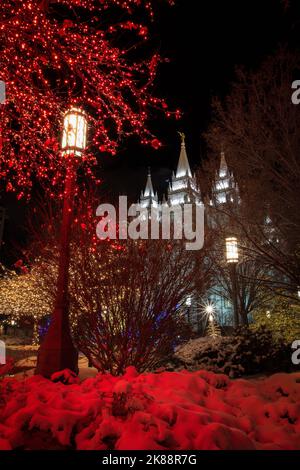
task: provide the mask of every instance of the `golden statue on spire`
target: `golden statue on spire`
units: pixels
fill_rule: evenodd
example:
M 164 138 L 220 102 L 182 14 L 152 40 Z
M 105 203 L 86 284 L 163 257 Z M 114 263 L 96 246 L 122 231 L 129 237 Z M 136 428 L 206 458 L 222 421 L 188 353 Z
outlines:
M 185 144 L 185 140 L 186 136 L 184 132 L 182 132 L 178 131 L 178 133 L 181 139 L 182 144 Z

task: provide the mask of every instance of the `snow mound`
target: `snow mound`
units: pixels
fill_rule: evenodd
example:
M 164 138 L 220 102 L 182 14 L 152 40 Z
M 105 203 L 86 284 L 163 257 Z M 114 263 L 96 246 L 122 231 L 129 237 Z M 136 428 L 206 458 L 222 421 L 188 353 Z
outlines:
M 131 366 L 123 377 L 114 377 L 108 374 L 100 374 L 79 383 L 65 370 L 53 379 L 65 378 L 67 383 L 49 381 L 39 376 L 30 377 L 23 381 L 7 378 L 0 381 L 0 449 L 58 449 L 103 450 L 111 449 L 126 450 L 185 450 L 220 449 L 224 450 L 259 449 L 300 449 L 300 373 L 290 374 L 277 374 L 265 379 L 253 380 L 231 380 L 227 376 L 206 371 L 149 373 L 139 375 Z
M 234 335 L 214 338 L 208 337 L 195 338 L 179 346 L 173 355 L 160 364 L 161 368 L 170 371 L 186 369 L 190 371 L 195 371 L 203 369 L 216 373 L 225 374 L 232 378 L 258 374 L 262 371 L 269 374 L 279 371 L 288 372 L 298 371 L 294 368 L 290 358 L 291 354 L 290 345 L 274 339 L 271 332 L 263 327 L 253 332 L 246 328 L 236 331 Z

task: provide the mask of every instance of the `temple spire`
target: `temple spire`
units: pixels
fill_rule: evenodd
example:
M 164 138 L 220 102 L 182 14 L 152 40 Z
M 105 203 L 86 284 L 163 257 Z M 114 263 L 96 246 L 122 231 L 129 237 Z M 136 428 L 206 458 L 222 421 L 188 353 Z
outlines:
M 185 143 L 185 135 L 183 132 L 179 132 L 179 134 L 181 138 L 181 151 L 176 174 L 176 178 L 180 178 L 186 176 L 192 177 L 192 172 L 191 174 L 190 166 L 188 160 Z
M 222 149 L 221 153 L 221 157 L 219 171 L 220 176 L 225 175 L 229 173 L 228 167 L 225 156 L 225 153 Z
M 148 169 L 148 174 L 146 186 L 144 194 L 144 197 L 152 197 L 154 198 L 155 196 L 152 182 L 151 171 L 150 166 Z

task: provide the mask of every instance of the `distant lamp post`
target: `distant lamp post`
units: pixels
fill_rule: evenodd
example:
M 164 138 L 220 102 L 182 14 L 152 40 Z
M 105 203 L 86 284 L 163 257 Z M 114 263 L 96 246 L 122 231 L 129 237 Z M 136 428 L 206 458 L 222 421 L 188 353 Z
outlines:
M 238 298 L 237 297 L 237 279 L 236 266 L 239 261 L 238 241 L 236 237 L 229 237 L 225 239 L 226 253 L 226 260 L 229 267 L 230 274 L 231 278 L 232 288 L 232 299 L 234 319 L 234 324 L 235 328 L 239 326 Z
M 205 309 L 206 313 L 209 314 L 213 314 L 215 309 L 213 304 L 208 304 Z
M 72 107 L 65 113 L 64 117 L 61 150 L 66 166 L 66 175 L 64 193 L 63 215 L 62 220 L 59 259 L 58 273 L 56 297 L 51 323 L 39 350 L 37 364 L 36 373 L 49 378 L 55 372 L 65 369 L 69 369 L 76 373 L 78 372 L 78 353 L 74 346 L 70 332 L 68 287 L 69 283 L 70 241 L 70 237 L 73 214 L 74 195 L 76 180 L 78 161 L 78 157 L 81 157 L 86 147 L 87 125 L 87 119 L 84 111 L 76 107 Z
M 299 300 L 300 298 L 300 286 L 298 286 L 297 289 L 297 294 Z
M 187 309 L 187 315 L 188 323 L 190 323 L 190 313 L 192 302 L 192 298 L 189 296 L 188 296 L 185 302 Z
M 207 305 L 205 309 L 205 311 L 207 315 L 210 319 L 211 316 L 213 319 L 214 310 L 215 310 L 213 305 L 211 304 L 209 305 Z
M 215 322 L 214 321 L 214 310 L 215 310 L 213 305 L 207 305 L 206 310 L 206 314 L 208 318 L 208 321 L 211 323 Z
M 215 321 L 216 311 L 216 305 L 210 300 L 206 300 L 201 304 L 200 311 L 202 321 L 206 328 L 207 322 L 212 323 Z
M 216 317 L 216 304 L 214 303 L 210 300 L 206 300 L 206 301 L 202 303 L 201 308 L 202 318 L 204 322 L 204 327 L 205 335 L 210 337 L 214 339 L 221 336 L 221 330 L 218 324 Z

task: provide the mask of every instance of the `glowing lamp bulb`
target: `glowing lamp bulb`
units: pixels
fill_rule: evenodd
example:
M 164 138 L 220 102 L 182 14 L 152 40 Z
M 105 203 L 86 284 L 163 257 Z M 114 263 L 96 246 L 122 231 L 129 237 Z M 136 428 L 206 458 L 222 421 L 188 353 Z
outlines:
M 206 313 L 209 315 L 212 315 L 214 311 L 214 307 L 211 305 L 207 305 L 206 309 Z

